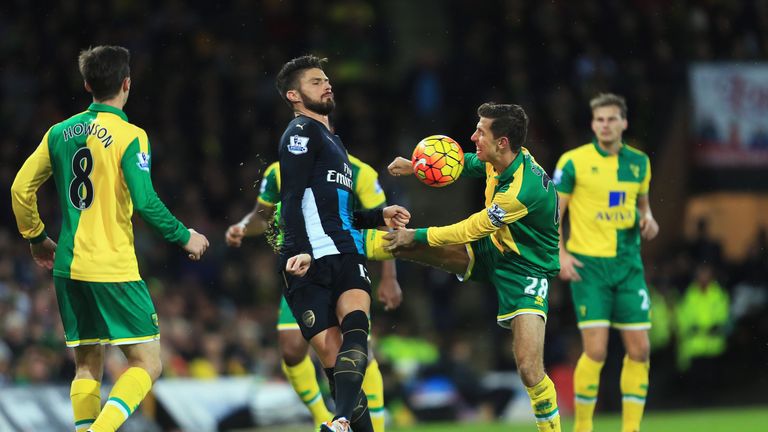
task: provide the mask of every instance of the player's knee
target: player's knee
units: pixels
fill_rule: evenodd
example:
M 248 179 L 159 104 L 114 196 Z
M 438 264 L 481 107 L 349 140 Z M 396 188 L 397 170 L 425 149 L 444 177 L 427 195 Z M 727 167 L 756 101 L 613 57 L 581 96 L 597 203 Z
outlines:
M 607 355 L 607 351 L 606 347 L 585 347 L 584 352 L 590 359 L 596 362 L 601 363 L 605 362 Z
M 150 360 L 145 368 L 150 377 L 154 383 L 161 375 L 163 370 L 162 360 L 158 357 Z
M 134 353 L 134 355 L 128 358 L 128 362 L 131 367 L 137 367 L 145 370 L 154 383 L 159 378 L 163 371 L 163 367 L 161 359 L 159 355 L 152 355 L 148 353 L 142 353 L 138 355 Z
M 103 371 L 103 365 L 94 365 L 85 363 L 76 365 L 75 379 L 89 379 L 98 381 L 102 381 Z
M 646 340 L 626 347 L 628 357 L 632 360 L 638 362 L 645 362 L 649 360 L 650 354 L 650 343 Z
M 369 320 L 367 314 L 361 310 L 354 310 L 346 315 L 341 322 L 342 338 L 353 337 L 357 339 L 363 336 L 367 341 L 369 326 Z M 367 353 L 367 346 L 366 351 Z
M 523 357 L 518 359 L 517 366 L 522 381 L 525 386 L 530 387 L 534 386 L 540 382 L 544 376 L 543 360 L 530 357 Z

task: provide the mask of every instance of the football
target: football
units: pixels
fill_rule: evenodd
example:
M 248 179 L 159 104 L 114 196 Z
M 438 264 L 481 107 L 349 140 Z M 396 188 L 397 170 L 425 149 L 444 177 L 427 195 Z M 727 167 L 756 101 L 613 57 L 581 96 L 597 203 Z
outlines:
M 464 154 L 459 144 L 450 137 L 442 135 L 432 135 L 421 140 L 414 149 L 411 160 L 414 173 L 419 180 L 430 187 L 445 187 L 458 179 L 463 169 L 464 163 Z

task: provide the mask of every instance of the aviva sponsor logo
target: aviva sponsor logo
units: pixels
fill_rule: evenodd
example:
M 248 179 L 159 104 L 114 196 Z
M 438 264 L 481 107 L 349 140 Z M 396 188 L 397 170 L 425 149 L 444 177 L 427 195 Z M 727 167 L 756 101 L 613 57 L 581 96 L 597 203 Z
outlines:
M 608 204 L 609 210 L 605 211 L 598 211 L 595 218 L 598 221 L 617 222 L 632 221 L 635 217 L 635 213 L 633 209 L 627 209 L 623 207 L 626 201 L 626 191 L 609 191 Z
M 609 191 L 609 207 L 615 207 L 620 206 L 624 204 L 626 200 L 626 191 Z

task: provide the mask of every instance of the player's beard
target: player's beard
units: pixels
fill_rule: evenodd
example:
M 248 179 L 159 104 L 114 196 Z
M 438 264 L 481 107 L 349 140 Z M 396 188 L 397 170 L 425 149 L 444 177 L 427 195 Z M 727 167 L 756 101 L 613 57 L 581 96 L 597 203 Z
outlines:
M 318 100 L 312 100 L 306 95 L 300 92 L 301 95 L 304 102 L 304 105 L 307 109 L 320 115 L 326 116 L 330 114 L 334 110 L 335 106 L 335 102 L 332 97 L 323 103 L 322 99 Z

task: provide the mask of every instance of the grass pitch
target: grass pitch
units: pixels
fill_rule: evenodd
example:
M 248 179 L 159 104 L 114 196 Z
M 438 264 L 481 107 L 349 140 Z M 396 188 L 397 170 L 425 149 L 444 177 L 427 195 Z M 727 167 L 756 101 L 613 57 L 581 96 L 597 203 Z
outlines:
M 764 432 L 768 431 L 768 406 L 738 409 L 706 409 L 694 411 L 646 412 L 642 425 L 643 432 Z M 388 427 L 387 432 L 535 432 L 536 429 L 532 421 L 528 423 L 447 423 L 421 424 L 410 427 Z M 618 432 L 622 429 L 620 415 L 599 414 L 596 418 L 594 432 Z M 310 432 L 314 429 L 309 425 L 295 425 L 269 428 L 252 429 L 252 432 Z M 563 432 L 572 432 L 572 421 L 568 418 L 563 420 Z

